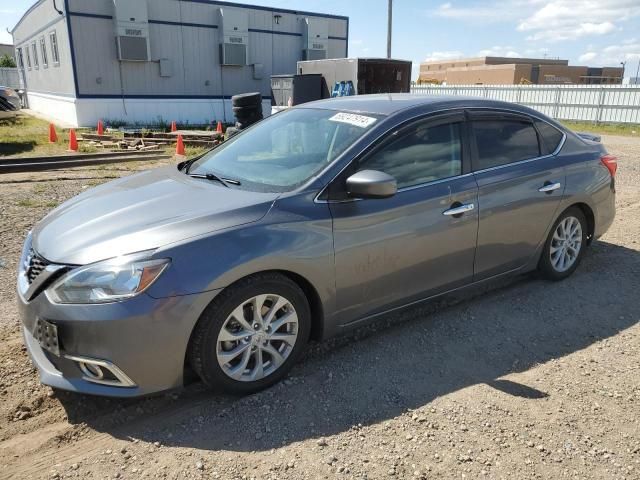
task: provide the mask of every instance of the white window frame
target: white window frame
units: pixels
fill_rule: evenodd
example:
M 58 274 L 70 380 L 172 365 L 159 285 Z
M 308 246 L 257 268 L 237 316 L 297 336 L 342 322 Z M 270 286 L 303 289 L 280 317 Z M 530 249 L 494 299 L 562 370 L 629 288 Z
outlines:
M 52 30 L 49 34 L 49 40 L 51 49 L 52 57 L 52 61 L 54 66 L 59 66 L 60 64 L 59 49 L 57 39 L 57 32 Z
M 44 69 L 48 68 L 48 54 L 47 54 L 45 37 L 46 36 L 42 35 L 39 40 L 42 59 L 42 65 Z
M 32 64 L 30 50 L 30 45 L 27 43 L 25 47 L 27 62 L 27 69 L 30 70 L 32 69 Z

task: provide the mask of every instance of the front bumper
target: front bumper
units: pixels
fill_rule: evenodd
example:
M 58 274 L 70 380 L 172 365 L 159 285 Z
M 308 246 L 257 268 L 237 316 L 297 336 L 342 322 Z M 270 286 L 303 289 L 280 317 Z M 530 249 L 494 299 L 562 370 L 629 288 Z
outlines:
M 182 386 L 185 358 L 190 335 L 201 313 L 219 291 L 212 291 L 198 294 L 157 299 L 145 294 L 117 303 L 82 305 L 58 305 L 50 302 L 45 294 L 41 293 L 28 302 L 18 291 L 18 303 L 23 325 L 23 336 L 30 356 L 39 373 L 42 383 L 57 388 L 82 393 L 118 397 L 136 397 Z M 88 380 L 78 361 L 78 357 L 105 361 L 115 366 L 131 380 L 132 386 L 116 386 L 97 383 Z M 56 355 L 42 348 L 33 334 L 38 318 L 57 325 L 60 355 Z

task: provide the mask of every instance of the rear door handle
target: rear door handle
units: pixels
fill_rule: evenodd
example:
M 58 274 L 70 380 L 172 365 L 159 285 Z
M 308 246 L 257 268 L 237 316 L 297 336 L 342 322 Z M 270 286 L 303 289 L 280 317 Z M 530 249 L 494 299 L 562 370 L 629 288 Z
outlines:
M 443 215 L 448 216 L 454 216 L 461 215 L 467 212 L 474 210 L 475 207 L 473 203 L 469 203 L 471 204 L 465 204 L 451 208 L 443 212 Z
M 561 188 L 561 184 L 559 182 L 551 183 L 553 182 L 548 182 L 537 190 L 540 192 L 545 193 L 550 193 Z

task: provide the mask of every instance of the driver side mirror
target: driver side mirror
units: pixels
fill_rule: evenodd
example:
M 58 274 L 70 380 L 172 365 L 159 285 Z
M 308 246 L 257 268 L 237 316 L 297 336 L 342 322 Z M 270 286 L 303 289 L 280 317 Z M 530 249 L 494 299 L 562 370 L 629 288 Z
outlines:
M 393 196 L 397 193 L 397 183 L 395 178 L 388 174 L 377 170 L 362 170 L 348 177 L 346 181 L 347 192 L 350 197 L 366 199 L 378 199 L 387 198 Z

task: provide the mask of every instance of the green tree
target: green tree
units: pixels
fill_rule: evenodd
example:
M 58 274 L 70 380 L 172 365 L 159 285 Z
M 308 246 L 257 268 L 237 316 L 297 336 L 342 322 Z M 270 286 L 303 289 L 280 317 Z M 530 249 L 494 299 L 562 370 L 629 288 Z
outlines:
M 10 56 L 7 54 L 5 54 L 0 57 L 0 67 L 9 68 L 16 68 L 16 63 L 14 59 Z

